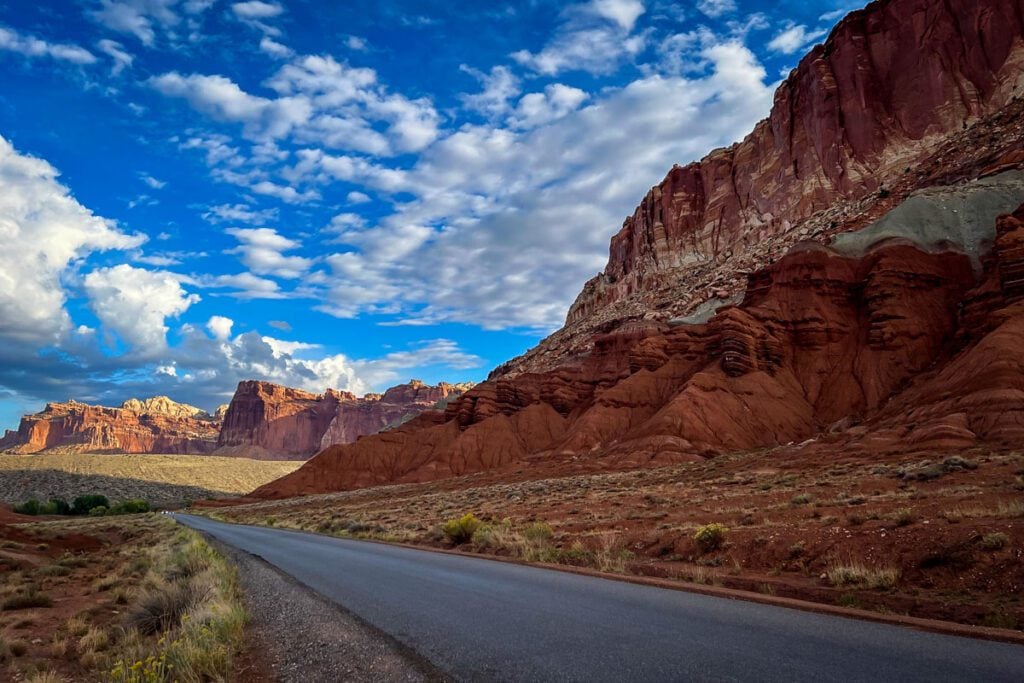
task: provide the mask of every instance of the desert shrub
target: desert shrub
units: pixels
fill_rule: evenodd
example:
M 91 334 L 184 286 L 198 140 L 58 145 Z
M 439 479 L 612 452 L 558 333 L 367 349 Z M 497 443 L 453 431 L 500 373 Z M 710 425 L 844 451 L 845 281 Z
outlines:
M 553 536 L 553 530 L 551 526 L 543 522 L 534 522 L 524 529 L 523 534 L 528 541 L 549 541 Z
M 802 493 L 794 496 L 791 500 L 791 504 L 794 506 L 800 506 L 810 504 L 813 500 L 813 495 L 806 493 Z
M 720 548 L 724 542 L 728 529 L 724 525 L 717 523 L 712 523 L 698 528 L 693 538 L 699 549 L 703 552 L 709 552 Z
M 843 565 L 834 565 L 828 569 L 826 575 L 830 583 L 834 586 L 852 586 L 866 588 L 889 589 L 895 587 L 899 577 L 899 570 L 891 567 L 869 567 L 854 563 Z
M 916 520 L 916 516 L 914 512 L 911 508 L 901 508 L 894 511 L 891 517 L 897 526 L 901 527 L 913 524 Z
M 101 651 L 107 648 L 110 642 L 108 635 L 104 630 L 95 627 L 91 627 L 79 640 L 78 647 L 81 652 L 96 652 Z
M 29 647 L 27 642 L 23 640 L 13 640 L 8 645 L 9 652 L 15 657 L 20 657 L 24 655 L 28 652 Z
M 990 550 L 998 550 L 1003 548 L 1009 543 L 1009 538 L 1007 534 L 1000 532 L 992 532 L 994 533 L 985 534 L 980 541 L 980 545 L 983 549 Z
M 460 518 L 448 520 L 442 527 L 442 531 L 454 544 L 459 545 L 468 542 L 481 525 L 481 521 L 474 516 L 473 513 L 467 513 Z
M 65 576 L 71 573 L 71 569 L 65 566 L 59 564 L 55 564 L 40 568 L 35 571 L 36 574 L 42 576 Z
M 129 627 L 134 628 L 144 635 L 161 633 L 179 625 L 182 616 L 195 602 L 195 596 L 190 583 L 168 583 L 152 588 L 144 594 L 128 613 L 126 623 Z
M 120 515 L 121 514 L 135 514 L 149 512 L 152 508 L 147 501 L 139 499 L 133 499 L 124 501 L 113 506 L 110 510 L 110 514 Z
M 38 592 L 37 587 L 33 586 L 26 591 L 9 597 L 2 603 L 2 610 L 6 611 L 36 608 L 47 608 L 52 606 L 52 599 L 47 595 Z
M 110 503 L 106 496 L 97 494 L 90 494 L 76 497 L 72 504 L 71 514 L 78 515 L 87 515 L 93 508 L 102 506 L 109 509 Z
M 92 508 L 88 511 L 88 515 L 92 517 L 100 517 L 105 516 L 109 513 L 109 508 L 105 506 L 101 505 Z
M 33 498 L 13 507 L 13 511 L 19 514 L 35 516 L 41 514 L 42 506 L 38 500 Z

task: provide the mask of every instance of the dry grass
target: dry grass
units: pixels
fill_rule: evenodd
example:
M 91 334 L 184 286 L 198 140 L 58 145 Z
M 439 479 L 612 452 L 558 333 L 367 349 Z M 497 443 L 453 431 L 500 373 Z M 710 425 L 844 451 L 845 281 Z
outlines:
M 43 501 L 55 498 L 70 500 L 80 495 L 102 493 L 113 501 L 143 499 L 155 504 L 168 503 L 247 493 L 298 468 L 303 463 L 292 461 L 260 461 L 241 458 L 187 455 L 127 455 L 46 454 L 24 456 L 0 455 L 0 502 L 17 503 L 33 497 Z
M 874 589 L 890 589 L 896 586 L 900 573 L 898 569 L 890 567 L 870 567 L 857 563 L 834 565 L 828 569 L 827 576 L 830 583 L 834 586 L 844 586 Z

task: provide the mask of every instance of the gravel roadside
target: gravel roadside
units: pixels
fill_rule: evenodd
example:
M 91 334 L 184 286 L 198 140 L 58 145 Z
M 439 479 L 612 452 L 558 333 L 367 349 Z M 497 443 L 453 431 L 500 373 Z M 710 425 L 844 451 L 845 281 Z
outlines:
M 207 540 L 237 565 L 249 617 L 249 648 L 241 657 L 236 675 L 244 681 L 279 681 L 283 683 L 321 681 L 445 681 L 444 676 L 407 647 L 254 556 L 213 540 Z

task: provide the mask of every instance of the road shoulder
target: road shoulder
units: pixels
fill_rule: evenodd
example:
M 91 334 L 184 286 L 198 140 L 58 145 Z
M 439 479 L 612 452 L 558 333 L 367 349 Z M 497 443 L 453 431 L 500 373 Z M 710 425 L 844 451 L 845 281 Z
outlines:
M 320 680 L 371 681 L 439 681 L 445 679 L 424 660 L 392 638 L 253 555 L 211 539 L 211 543 L 237 566 L 246 605 L 250 618 L 248 651 L 242 657 L 245 680 L 300 682 Z

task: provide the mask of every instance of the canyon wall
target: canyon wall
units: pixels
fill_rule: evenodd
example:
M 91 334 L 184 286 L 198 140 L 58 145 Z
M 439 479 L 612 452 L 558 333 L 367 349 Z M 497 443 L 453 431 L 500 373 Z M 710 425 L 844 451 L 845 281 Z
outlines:
M 781 456 L 803 449 L 903 453 L 968 447 L 1017 448 L 1024 433 L 1024 272 L 1021 267 L 1024 198 L 1024 0 L 880 0 L 842 20 L 824 44 L 813 49 L 778 89 L 771 113 L 743 141 L 692 164 L 674 167 L 613 236 L 606 270 L 586 284 L 568 313 L 565 326 L 438 413 L 426 413 L 395 429 L 325 450 L 297 471 L 256 491 L 254 496 L 269 498 L 486 473 L 491 479 L 552 476 L 704 459 L 744 449 L 774 448 Z
M 433 387 L 414 379 L 410 383 L 390 388 L 383 394 L 368 394 L 361 398 L 347 392 L 328 390 L 321 395 L 259 381 L 240 382 L 224 417 L 224 422 L 217 443 L 217 454 L 232 455 L 263 459 L 303 459 L 330 445 L 355 441 L 361 437 L 400 423 L 463 393 L 471 385 L 454 385 L 443 383 Z
M 890 0 L 872 3 L 842 19 L 823 45 L 816 46 L 778 88 L 770 115 L 740 142 L 689 165 L 674 167 L 660 184 L 652 189 L 612 239 L 605 270 L 587 283 L 568 312 L 565 327 L 530 352 L 500 367 L 495 375 L 548 369 L 590 351 L 592 336 L 629 320 L 670 320 L 735 301 L 742 296 L 746 274 L 775 261 L 798 241 L 812 239 L 825 243 L 835 234 L 863 227 L 920 189 L 1019 165 L 1024 158 L 1024 140 L 1017 125 L 992 124 L 1024 91 L 1024 0 Z
M 254 496 L 274 498 L 391 483 L 409 483 L 488 472 L 499 478 L 528 468 L 532 476 L 551 476 L 697 460 L 758 448 L 798 448 L 861 450 L 868 453 L 958 449 L 985 443 L 994 448 L 1015 448 L 1024 434 L 1024 283 L 1024 205 L 1012 215 L 999 218 L 995 249 L 987 255 L 984 274 L 976 275 L 969 256 L 957 249 L 926 250 L 905 239 L 889 239 L 856 258 L 819 245 L 802 245 L 771 266 L 750 275 L 742 303 L 719 310 L 707 323 L 623 328 L 594 340 L 594 352 L 581 364 L 484 382 L 450 404 L 444 415 L 429 412 L 393 430 L 325 450 L 297 471 L 256 491 Z
M 215 448 L 220 425 L 219 419 L 195 407 L 177 403 L 166 397 L 155 397 L 147 400 L 130 399 L 119 408 L 88 405 L 74 401 L 47 404 L 43 412 L 23 417 L 17 431 L 7 431 L 0 443 L 0 451 L 23 454 L 43 452 L 207 454 Z

